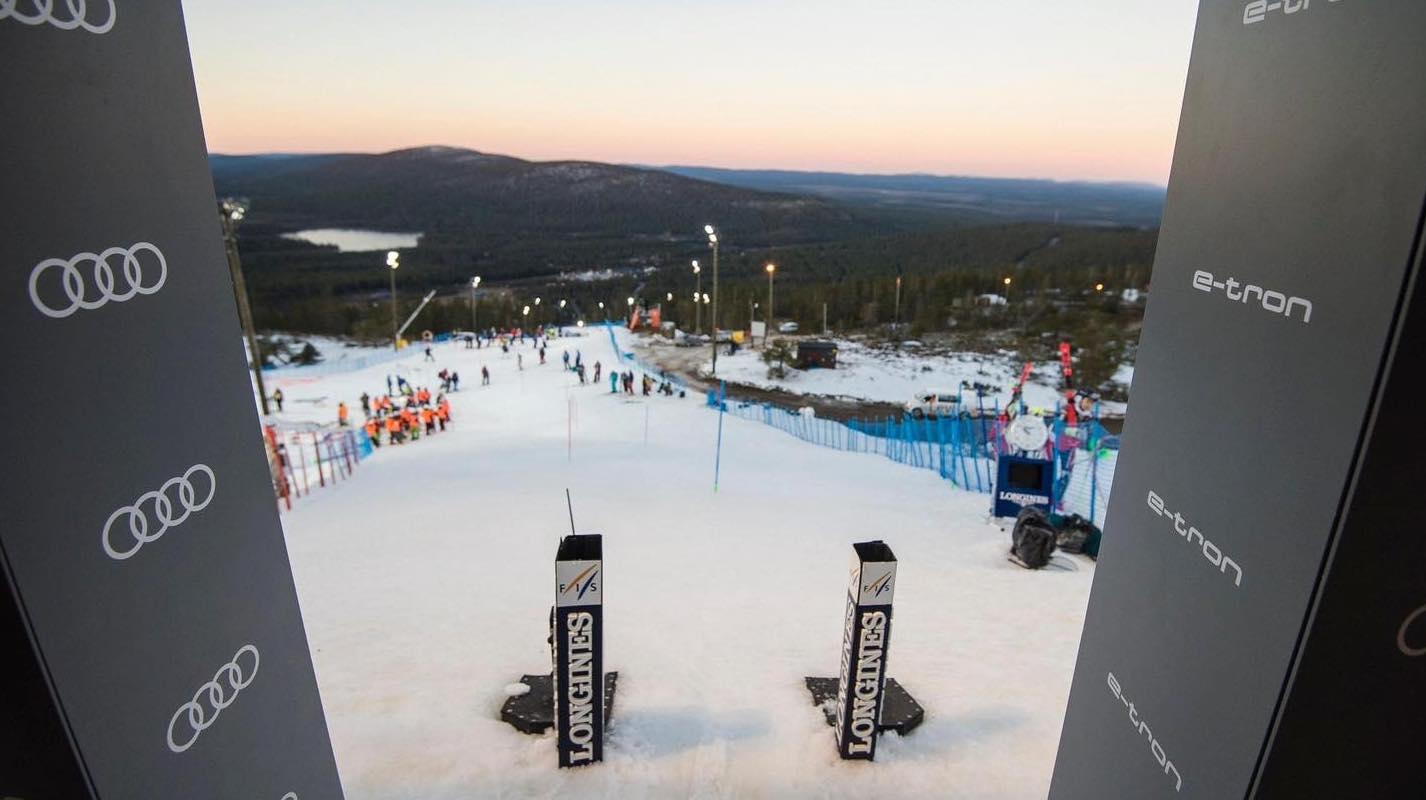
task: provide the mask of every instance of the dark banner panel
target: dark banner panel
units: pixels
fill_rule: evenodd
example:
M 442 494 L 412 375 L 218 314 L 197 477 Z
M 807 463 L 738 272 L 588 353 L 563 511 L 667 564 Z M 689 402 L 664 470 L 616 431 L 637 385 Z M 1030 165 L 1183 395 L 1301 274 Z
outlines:
M 177 0 L 104 0 L 86 3 L 0 3 L 0 49 L 11 77 L 1 90 L 7 115 L 0 131 L 0 338 L 7 343 L 7 376 L 24 399 L 6 433 L 7 468 L 0 490 L 6 512 L 0 540 L 15 626 L 27 635 L 19 653 L 48 687 L 48 711 L 72 744 L 65 757 L 99 798 L 341 798 L 341 792 L 268 475 L 219 228 L 180 6 Z M 36 800 L 44 795 L 13 791 L 0 774 L 0 794 Z
M 1284 742 L 1299 741 L 1310 759 L 1341 758 L 1339 740 L 1293 737 L 1294 707 L 1310 707 L 1327 685 L 1290 680 L 1302 655 L 1369 645 L 1325 624 L 1335 596 L 1357 615 L 1356 625 L 1405 616 L 1395 589 L 1340 590 L 1332 552 L 1352 553 L 1369 525 L 1340 524 L 1353 494 L 1414 490 L 1424 473 L 1417 460 L 1395 460 L 1396 481 L 1356 474 L 1361 454 L 1383 433 L 1374 409 L 1416 255 L 1426 176 L 1426 4 L 1407 1 L 1202 2 L 1121 458 L 1081 645 L 1051 793 L 1054 798 L 1246 796 Z M 1401 698 L 1384 693 L 1360 697 L 1349 681 L 1375 678 L 1337 675 L 1335 688 L 1383 710 Z M 1387 776 L 1362 773 L 1349 783 L 1361 792 Z M 1351 731 L 1365 749 L 1385 731 Z M 1377 524 L 1408 525 L 1409 517 L 1377 516 Z M 1312 783 L 1288 783 L 1303 797 Z

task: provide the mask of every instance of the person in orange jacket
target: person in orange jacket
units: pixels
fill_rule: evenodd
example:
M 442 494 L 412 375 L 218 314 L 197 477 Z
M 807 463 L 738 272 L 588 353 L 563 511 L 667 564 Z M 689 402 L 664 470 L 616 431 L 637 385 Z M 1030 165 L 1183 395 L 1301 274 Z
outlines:
M 401 429 L 401 421 L 398 416 L 394 415 L 387 418 L 387 423 L 388 441 L 392 444 L 398 444 L 402 442 L 404 438 Z
M 349 426 L 349 413 L 348 408 L 344 401 L 341 401 L 338 406 L 337 412 L 339 427 L 345 427 Z
M 423 407 L 420 412 L 421 420 L 424 426 L 426 435 L 434 434 L 435 430 L 434 411 L 429 407 Z
M 366 422 L 364 426 L 365 431 L 369 439 L 372 443 L 374 447 L 380 447 L 380 428 L 375 418 L 369 418 Z
M 445 431 L 446 423 L 449 418 L 449 408 L 448 404 L 443 402 L 436 410 L 436 418 L 441 431 Z

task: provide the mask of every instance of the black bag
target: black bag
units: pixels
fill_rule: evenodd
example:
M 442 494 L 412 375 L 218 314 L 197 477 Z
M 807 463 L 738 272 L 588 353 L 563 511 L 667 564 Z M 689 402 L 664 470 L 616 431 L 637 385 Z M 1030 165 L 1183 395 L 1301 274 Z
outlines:
M 1047 514 L 1041 509 L 1033 507 L 1026 507 L 1018 515 L 1013 529 L 1011 555 L 1016 562 L 1029 569 L 1038 569 L 1044 567 L 1049 561 L 1057 543 L 1057 531 L 1051 523 Z
M 1093 557 L 1097 556 L 1101 532 L 1092 522 L 1077 514 L 1073 514 L 1060 518 L 1051 517 L 1052 523 L 1057 523 L 1058 535 L 1057 544 L 1060 550 L 1070 553 L 1080 553 Z

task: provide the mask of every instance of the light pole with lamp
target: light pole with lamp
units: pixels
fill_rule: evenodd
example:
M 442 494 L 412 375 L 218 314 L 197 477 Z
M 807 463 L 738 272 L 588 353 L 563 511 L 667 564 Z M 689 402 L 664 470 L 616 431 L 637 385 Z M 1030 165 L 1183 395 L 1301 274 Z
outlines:
M 262 357 L 257 340 L 243 273 L 241 267 L 236 238 L 236 229 L 245 216 L 246 207 L 241 201 L 226 199 L 220 202 L 220 215 L 228 264 L 233 285 L 240 319 L 248 347 L 248 352 L 263 416 L 269 415 L 270 410 L 262 372 Z
M 399 351 L 398 324 L 397 315 L 397 303 L 395 283 L 396 271 L 399 267 L 399 252 L 392 250 L 387 253 L 386 264 L 390 270 L 393 343 L 393 349 Z
M 697 301 L 701 295 L 701 269 L 697 260 L 692 260 L 692 270 L 695 275 L 696 285 L 694 296 L 695 300 L 695 334 L 701 334 L 701 307 Z
M 704 229 L 714 256 L 712 301 L 711 312 L 712 344 L 712 357 L 711 374 L 716 375 L 718 347 L 718 295 L 719 237 L 714 227 L 709 223 Z
M 471 296 L 472 334 L 478 336 L 476 296 L 476 292 L 481 280 L 481 276 L 474 276 L 471 281 Z
M 768 263 L 765 268 L 768 275 L 769 283 L 769 289 L 768 293 L 769 301 L 769 306 L 765 316 L 766 320 L 764 340 L 764 347 L 766 348 L 773 323 L 773 318 L 774 278 L 776 269 L 776 265 L 772 263 Z

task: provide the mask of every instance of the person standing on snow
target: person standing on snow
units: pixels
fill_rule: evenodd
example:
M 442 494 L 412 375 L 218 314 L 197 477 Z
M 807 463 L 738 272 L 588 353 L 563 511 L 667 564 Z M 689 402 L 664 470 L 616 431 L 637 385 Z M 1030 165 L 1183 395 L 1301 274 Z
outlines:
M 339 427 L 349 427 L 349 413 L 348 408 L 344 401 L 341 401 L 338 406 L 337 412 Z
M 371 418 L 370 396 L 364 391 L 360 397 L 361 405 L 366 418 Z
M 482 376 L 482 385 L 490 386 L 490 374 L 488 368 L 482 364 L 481 372 Z
M 562 359 L 564 367 L 567 371 L 570 367 L 570 356 L 567 350 L 563 352 Z
M 611 372 L 609 376 L 611 387 L 611 393 L 618 394 L 618 386 L 619 376 L 617 372 Z
M 539 363 L 542 365 L 546 363 L 546 348 L 542 345 L 539 349 Z
M 275 389 L 272 395 L 272 400 L 276 403 L 278 412 L 281 413 L 283 410 L 283 402 L 284 396 L 280 387 Z
M 596 361 L 593 368 L 593 377 L 592 382 L 596 384 L 600 383 L 601 373 L 601 362 Z

